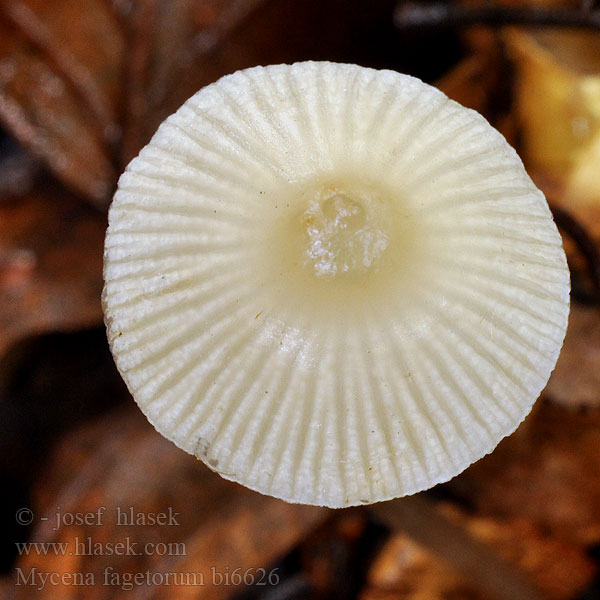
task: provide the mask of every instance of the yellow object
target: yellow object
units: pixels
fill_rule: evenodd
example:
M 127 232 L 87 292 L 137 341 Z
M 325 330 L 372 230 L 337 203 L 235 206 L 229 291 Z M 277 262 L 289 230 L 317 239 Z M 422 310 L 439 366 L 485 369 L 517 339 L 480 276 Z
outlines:
M 600 202 L 600 33 L 571 30 L 550 30 L 531 32 L 512 29 L 507 32 L 506 39 L 516 65 L 516 105 L 522 138 L 524 160 L 529 168 L 563 185 L 566 192 L 565 200 L 570 203 Z

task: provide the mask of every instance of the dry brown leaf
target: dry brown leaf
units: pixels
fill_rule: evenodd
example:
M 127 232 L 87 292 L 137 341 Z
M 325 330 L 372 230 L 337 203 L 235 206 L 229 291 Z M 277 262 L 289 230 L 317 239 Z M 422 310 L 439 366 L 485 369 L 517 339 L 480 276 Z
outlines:
M 479 591 L 445 563 L 402 533 L 396 533 L 387 542 L 370 570 L 365 587 L 358 600 L 446 600 L 450 599 L 473 600 L 485 600 L 485 594 Z
M 584 407 L 600 409 L 600 371 L 598 367 L 600 363 L 600 309 L 596 307 L 585 307 L 574 303 L 571 308 L 567 333 L 559 359 L 546 388 L 546 394 L 553 402 L 573 408 Z
M 490 69 L 490 58 L 479 54 L 474 54 L 464 59 L 441 79 L 436 83 L 437 87 L 452 99 L 485 115 L 490 99 L 490 92 L 493 86 L 495 70 Z
M 600 543 L 600 454 L 600 413 L 597 408 L 583 413 L 538 401 L 536 408 L 515 433 L 501 442 L 494 452 L 479 461 L 447 484 L 449 489 L 475 507 L 479 514 L 504 519 L 525 518 L 554 537 L 585 546 L 591 546 Z
M 0 19 L 0 120 L 24 146 L 46 163 L 53 173 L 72 189 L 95 202 L 99 206 L 106 206 L 106 200 L 114 185 L 116 173 L 103 134 L 101 124 L 80 99 L 73 88 L 50 63 L 46 55 L 39 46 L 29 41 L 11 24 Z
M 551 537 L 547 532 L 523 518 L 507 519 L 494 519 L 469 515 L 452 504 L 447 503 L 440 506 L 441 511 L 452 521 L 461 525 L 474 537 L 492 547 L 502 559 L 515 566 L 535 583 L 548 600 L 567 600 L 574 597 L 591 583 L 597 572 L 597 566 L 578 545 Z
M 535 582 L 547 600 L 568 600 L 590 584 L 596 573 L 595 565 L 577 545 L 554 539 L 525 519 L 504 520 L 469 516 L 450 504 L 440 505 L 442 513 L 453 522 L 462 526 L 475 538 L 490 546 L 502 558 L 517 568 Z M 475 584 L 459 574 L 446 563 L 402 533 L 395 533 L 386 544 L 371 569 L 366 588 L 360 600 L 384 600 L 395 598 L 410 600 L 441 600 L 456 599 L 483 600 L 487 596 L 479 590 Z
M 3 13 L 23 37 L 43 53 L 47 61 L 77 93 L 80 100 L 92 114 L 107 142 L 114 143 L 119 135 L 119 115 L 125 46 L 125 37 L 115 12 L 105 0 L 86 0 L 84 11 L 80 0 L 63 0 L 59 3 L 42 0 L 4 0 Z
M 0 357 L 10 344 L 25 336 L 49 331 L 78 329 L 99 324 L 102 320 L 100 297 L 102 286 L 102 251 L 106 220 L 104 216 L 85 206 L 75 197 L 57 184 L 44 180 L 26 196 L 16 199 L 3 199 L 0 203 Z

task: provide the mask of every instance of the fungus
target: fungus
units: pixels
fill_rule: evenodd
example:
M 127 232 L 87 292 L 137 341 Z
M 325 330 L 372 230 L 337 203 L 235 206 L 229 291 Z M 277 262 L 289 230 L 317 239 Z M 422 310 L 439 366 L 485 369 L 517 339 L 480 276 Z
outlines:
M 109 342 L 117 365 L 141 410 L 159 432 L 224 476 L 260 492 L 293 502 L 340 507 L 409 495 L 449 479 L 489 452 L 524 419 L 549 378 L 562 345 L 569 309 L 569 275 L 560 238 L 542 193 L 533 185 L 515 151 L 485 119 L 411 76 L 342 64 L 311 62 L 242 70 L 202 89 L 166 120 L 121 177 L 111 208 L 105 246 L 105 285 L 103 299 Z

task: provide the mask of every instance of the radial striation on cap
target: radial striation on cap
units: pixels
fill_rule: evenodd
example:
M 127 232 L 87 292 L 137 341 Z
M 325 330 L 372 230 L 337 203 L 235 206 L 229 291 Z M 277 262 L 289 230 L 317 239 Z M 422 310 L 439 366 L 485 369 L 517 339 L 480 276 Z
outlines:
M 119 369 L 140 408 L 158 431 L 226 478 L 286 501 L 340 507 L 405 496 L 447 480 L 487 453 L 519 425 L 546 384 L 562 345 L 569 311 L 569 275 L 560 238 L 543 194 L 534 186 L 513 149 L 480 115 L 455 103 L 434 88 L 406 75 L 342 64 L 311 62 L 249 69 L 230 75 L 198 92 L 162 124 L 151 141 L 127 167 L 112 203 L 106 240 L 104 306 L 109 341 Z

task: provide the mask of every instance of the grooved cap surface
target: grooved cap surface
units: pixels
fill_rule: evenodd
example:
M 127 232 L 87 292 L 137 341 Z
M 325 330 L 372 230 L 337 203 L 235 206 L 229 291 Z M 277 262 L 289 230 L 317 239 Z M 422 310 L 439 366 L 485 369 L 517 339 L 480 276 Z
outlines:
M 289 501 L 337 507 L 374 502 L 417 492 L 449 479 L 489 452 L 526 417 L 554 367 L 566 331 L 569 303 L 569 275 L 560 238 L 542 193 L 534 186 L 513 149 L 479 114 L 460 106 L 435 89 L 409 76 L 350 65 L 317 62 L 254 68 L 232 74 L 201 90 L 166 120 L 122 176 L 111 209 L 106 240 L 104 305 L 109 341 L 118 366 L 137 403 L 157 430 L 228 479 Z

